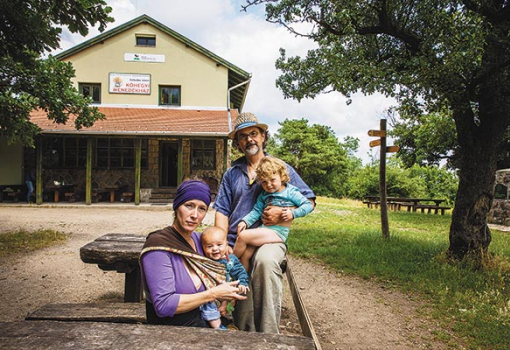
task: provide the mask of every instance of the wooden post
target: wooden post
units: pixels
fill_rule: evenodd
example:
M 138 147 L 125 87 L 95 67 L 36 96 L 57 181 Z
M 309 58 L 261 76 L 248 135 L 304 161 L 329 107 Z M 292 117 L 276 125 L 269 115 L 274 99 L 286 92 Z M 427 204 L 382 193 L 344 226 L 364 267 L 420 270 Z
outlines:
M 135 205 L 139 205 L 140 203 L 140 196 L 141 174 L 141 156 L 142 140 L 140 139 L 135 139 L 135 184 L 134 188 L 135 192 L 135 196 L 134 201 L 135 201 Z
M 92 202 L 92 167 L 93 145 L 93 140 L 90 136 L 87 140 L 86 166 L 86 173 L 85 204 L 89 206 Z
M 379 171 L 380 177 L 379 185 L 380 191 L 381 221 L 382 231 L 383 237 L 389 239 L 389 228 L 387 208 L 386 178 L 386 136 L 382 136 L 380 140 L 381 140 L 380 149 L 380 167 Z M 380 119 L 380 129 L 385 135 L 386 131 L 386 119 Z
M 388 239 L 390 238 L 387 208 L 386 169 L 386 153 L 399 152 L 399 146 L 391 146 L 387 147 L 386 132 L 386 119 L 380 119 L 380 130 L 369 130 L 367 135 L 374 137 L 378 137 L 380 138 L 369 143 L 370 147 L 375 147 L 380 146 L 380 158 L 379 181 L 380 197 L 381 219 L 382 231 L 383 237 Z
M 36 194 L 36 204 L 40 205 L 43 201 L 43 189 L 42 176 L 43 166 L 42 168 L 43 156 L 42 154 L 43 150 L 43 140 L 41 135 L 36 140 L 36 186 L 35 190 Z

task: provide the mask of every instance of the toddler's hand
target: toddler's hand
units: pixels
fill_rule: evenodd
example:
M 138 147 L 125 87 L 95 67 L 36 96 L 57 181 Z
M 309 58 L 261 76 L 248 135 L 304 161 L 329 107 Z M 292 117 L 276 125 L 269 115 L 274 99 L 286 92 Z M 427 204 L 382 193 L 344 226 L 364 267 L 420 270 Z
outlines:
M 246 224 L 244 221 L 243 221 L 239 222 L 239 223 L 237 227 L 237 232 L 238 234 L 244 230 L 245 230 L 247 225 Z
M 282 211 L 282 218 L 284 221 L 288 221 L 293 220 L 293 210 L 289 208 L 283 208 Z

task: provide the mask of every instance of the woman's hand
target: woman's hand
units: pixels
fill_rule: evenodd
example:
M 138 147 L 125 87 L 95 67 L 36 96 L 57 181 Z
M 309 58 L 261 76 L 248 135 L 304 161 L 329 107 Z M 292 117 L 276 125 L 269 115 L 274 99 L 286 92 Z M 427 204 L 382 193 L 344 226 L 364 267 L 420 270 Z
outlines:
M 240 295 L 239 281 L 235 281 L 231 282 L 228 282 L 220 284 L 208 290 L 213 294 L 214 299 L 222 301 L 225 300 L 245 300 L 247 296 Z

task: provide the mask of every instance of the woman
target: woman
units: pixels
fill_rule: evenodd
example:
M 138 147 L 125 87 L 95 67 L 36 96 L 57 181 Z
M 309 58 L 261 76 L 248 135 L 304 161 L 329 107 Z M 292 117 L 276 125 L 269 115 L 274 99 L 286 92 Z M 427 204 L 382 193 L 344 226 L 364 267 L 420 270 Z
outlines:
M 239 295 L 238 281 L 226 283 L 217 283 L 225 281 L 224 266 L 204 257 L 203 250 L 200 243 L 200 234 L 194 231 L 201 223 L 207 213 L 211 198 L 209 187 L 204 182 L 196 180 L 189 180 L 184 182 L 179 186 L 173 204 L 175 218 L 173 224 L 166 228 L 150 233 L 141 253 L 140 260 L 142 275 L 146 297 L 147 323 L 152 324 L 161 324 L 198 327 L 207 327 L 207 323 L 201 318 L 200 305 L 216 300 L 242 300 L 247 297 Z

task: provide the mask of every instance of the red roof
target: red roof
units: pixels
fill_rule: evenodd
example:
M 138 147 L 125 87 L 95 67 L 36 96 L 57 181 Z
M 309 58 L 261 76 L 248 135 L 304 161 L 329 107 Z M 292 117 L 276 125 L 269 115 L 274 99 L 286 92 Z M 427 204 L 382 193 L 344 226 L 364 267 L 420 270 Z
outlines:
M 96 121 L 92 127 L 75 130 L 74 125 L 74 116 L 70 117 L 66 124 L 57 124 L 47 118 L 47 113 L 41 110 L 31 112 L 31 121 L 40 127 L 44 133 L 102 134 L 122 134 L 179 135 L 186 136 L 210 134 L 220 136 L 227 136 L 229 132 L 228 117 L 228 110 L 191 110 L 156 108 L 112 107 L 98 107 L 99 111 L 105 115 L 106 119 Z M 237 111 L 232 109 L 231 114 L 232 121 L 237 115 Z

